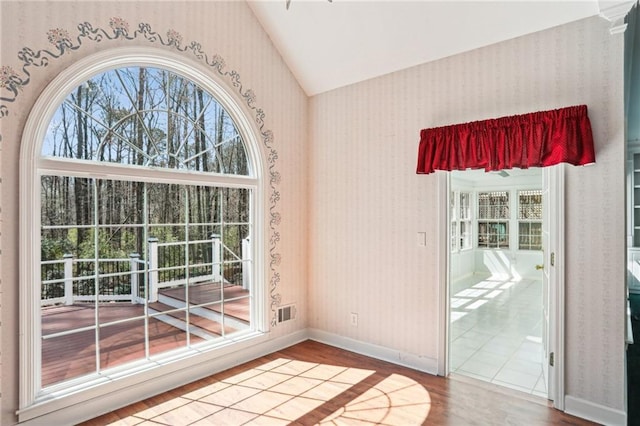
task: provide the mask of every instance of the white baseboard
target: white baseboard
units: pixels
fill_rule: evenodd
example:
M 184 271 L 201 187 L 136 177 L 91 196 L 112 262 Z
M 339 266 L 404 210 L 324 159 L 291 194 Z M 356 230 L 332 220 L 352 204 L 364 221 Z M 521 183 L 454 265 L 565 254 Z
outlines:
M 310 328 L 308 331 L 308 338 L 323 343 L 353 352 L 373 358 L 385 361 L 435 375 L 437 375 L 437 360 L 429 357 L 423 357 L 412 354 L 405 353 L 389 348 L 357 340 L 331 333 L 316 329 Z
M 588 401 L 568 395 L 565 398 L 565 412 L 572 415 L 596 422 L 605 425 L 618 426 L 623 426 L 627 424 L 627 414 L 623 411 L 604 406 Z

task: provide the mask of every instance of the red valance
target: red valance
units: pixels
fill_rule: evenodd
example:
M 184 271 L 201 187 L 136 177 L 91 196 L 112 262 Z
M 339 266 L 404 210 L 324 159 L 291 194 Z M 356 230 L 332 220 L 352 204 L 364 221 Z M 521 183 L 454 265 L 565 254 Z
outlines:
M 579 165 L 595 163 L 595 153 L 591 127 L 586 104 L 558 109 L 421 130 L 418 158 L 417 174 L 427 174 L 439 170 L 447 170 L 483 169 L 490 171 L 514 168 L 544 167 L 562 163 Z

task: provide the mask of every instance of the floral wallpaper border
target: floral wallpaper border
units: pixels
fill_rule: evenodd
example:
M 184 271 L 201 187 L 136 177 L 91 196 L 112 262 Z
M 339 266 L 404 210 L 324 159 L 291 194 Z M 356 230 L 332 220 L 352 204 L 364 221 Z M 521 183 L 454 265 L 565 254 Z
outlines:
M 109 22 L 109 29 L 95 27 L 89 22 L 80 23 L 77 27 L 78 35 L 73 37 L 67 29 L 55 28 L 47 32 L 48 41 L 54 47 L 50 50 L 46 49 L 35 51 L 27 47 L 22 48 L 17 55 L 22 64 L 21 70 L 17 71 L 8 65 L 0 67 L 0 120 L 9 114 L 7 103 L 14 102 L 21 92 L 31 81 L 31 72 L 38 68 L 46 68 L 51 61 L 59 58 L 66 53 L 80 49 L 85 41 L 100 42 L 104 40 L 131 40 L 142 39 L 152 43 L 171 48 L 179 52 L 191 53 L 196 59 L 207 64 L 216 73 L 227 80 L 243 99 L 250 111 L 254 112 L 254 119 L 267 152 L 267 158 L 269 182 L 269 266 L 270 270 L 269 289 L 271 316 L 271 326 L 277 326 L 277 308 L 281 302 L 281 295 L 276 291 L 281 278 L 277 268 L 281 262 L 281 255 L 277 251 L 280 234 L 277 229 L 281 221 L 281 215 L 276 209 L 281 196 L 276 186 L 281 182 L 281 175 L 276 169 L 278 154 L 274 146 L 274 136 L 271 130 L 266 129 L 264 110 L 255 106 L 256 96 L 253 90 L 243 88 L 239 73 L 234 70 L 226 71 L 226 64 L 223 58 L 217 54 L 211 55 L 204 52 L 201 44 L 195 41 L 185 44 L 182 35 L 171 28 L 163 34 L 154 31 L 148 23 L 139 23 L 136 29 L 132 31 L 128 22 L 119 17 L 112 17 Z

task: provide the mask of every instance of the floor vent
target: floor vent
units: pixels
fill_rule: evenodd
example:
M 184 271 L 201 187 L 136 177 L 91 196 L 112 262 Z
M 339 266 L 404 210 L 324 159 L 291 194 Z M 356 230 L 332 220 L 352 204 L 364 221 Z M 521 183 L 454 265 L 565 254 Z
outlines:
M 287 306 L 279 307 L 278 310 L 278 323 L 280 323 L 291 320 L 291 319 L 295 319 L 296 309 L 295 310 L 295 305 L 289 305 Z

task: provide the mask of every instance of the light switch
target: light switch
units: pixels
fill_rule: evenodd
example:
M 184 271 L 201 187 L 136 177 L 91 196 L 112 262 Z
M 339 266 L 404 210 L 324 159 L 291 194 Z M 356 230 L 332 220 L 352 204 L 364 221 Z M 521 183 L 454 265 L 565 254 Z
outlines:
M 418 232 L 417 235 L 417 240 L 418 246 L 426 246 L 426 232 Z

